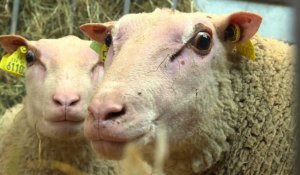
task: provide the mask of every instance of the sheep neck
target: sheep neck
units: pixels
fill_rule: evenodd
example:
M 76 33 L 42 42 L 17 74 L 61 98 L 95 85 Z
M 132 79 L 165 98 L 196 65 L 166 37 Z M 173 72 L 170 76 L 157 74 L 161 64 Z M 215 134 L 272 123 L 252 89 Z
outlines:
M 96 154 L 92 151 L 91 147 L 86 140 L 61 141 L 43 136 L 42 135 L 38 136 L 35 129 L 31 127 L 27 120 L 25 120 L 26 114 L 23 109 L 15 118 L 13 127 L 7 132 L 9 132 L 3 140 L 5 140 L 9 146 L 4 151 L 7 155 L 1 157 L 8 157 L 7 164 L 6 162 L 7 167 L 18 167 L 13 170 L 6 170 L 9 171 L 20 171 L 20 174 L 61 174 L 63 168 L 67 168 L 70 172 L 93 174 L 100 171 L 111 171 L 109 167 L 105 167 L 105 163 L 101 164 L 99 159 L 97 159 Z M 17 140 L 13 140 L 10 138 L 18 138 Z M 25 172 L 21 171 L 25 170 Z

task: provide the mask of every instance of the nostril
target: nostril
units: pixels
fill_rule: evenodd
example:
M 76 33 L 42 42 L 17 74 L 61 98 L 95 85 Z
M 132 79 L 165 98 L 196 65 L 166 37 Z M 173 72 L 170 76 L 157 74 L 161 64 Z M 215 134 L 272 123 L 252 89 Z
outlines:
M 117 111 L 112 111 L 107 113 L 105 117 L 105 120 L 113 120 L 122 116 L 126 114 L 126 108 L 127 107 L 123 106 Z
M 79 96 L 75 98 L 70 100 L 69 106 L 75 106 L 80 100 Z
M 56 104 L 58 106 L 62 106 L 63 104 L 61 101 L 57 99 L 53 99 L 54 104 Z
M 99 98 L 93 98 L 88 107 L 89 115 L 90 116 L 89 119 L 92 119 L 100 121 L 105 121 L 114 120 L 118 118 L 122 117 L 126 114 L 128 109 L 127 108 L 125 104 L 121 102 L 109 99 L 107 100 L 99 100 Z

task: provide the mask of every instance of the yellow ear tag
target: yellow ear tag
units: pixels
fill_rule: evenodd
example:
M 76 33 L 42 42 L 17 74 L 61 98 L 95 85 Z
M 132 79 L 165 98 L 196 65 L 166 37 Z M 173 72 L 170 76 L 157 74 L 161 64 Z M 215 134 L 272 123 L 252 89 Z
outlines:
M 251 60 L 255 60 L 255 50 L 253 45 L 251 41 L 249 40 L 244 42 L 236 44 L 236 48 L 237 54 L 244 56 L 249 59 Z M 233 34 L 232 38 L 228 38 L 232 41 L 230 42 L 236 43 L 240 40 L 241 34 L 241 30 L 239 26 L 235 24 L 233 24 L 230 26 L 233 33 Z
M 253 45 L 251 41 L 249 40 L 244 42 L 243 42 L 239 44 L 237 44 L 236 48 L 237 54 L 244 56 L 249 59 L 253 61 L 256 59 L 255 54 L 255 50 Z
M 25 56 L 27 52 L 27 48 L 24 46 L 20 46 L 16 51 L 11 54 L 7 54 L 3 56 L 0 62 L 0 69 L 1 69 L 15 76 L 19 77 L 24 75 L 26 68 L 26 61 Z
M 101 43 L 94 41 L 90 44 L 90 48 L 92 48 L 95 52 L 99 54 L 99 58 L 101 63 L 104 63 L 106 59 L 107 55 L 108 47 L 107 48 L 106 44 Z

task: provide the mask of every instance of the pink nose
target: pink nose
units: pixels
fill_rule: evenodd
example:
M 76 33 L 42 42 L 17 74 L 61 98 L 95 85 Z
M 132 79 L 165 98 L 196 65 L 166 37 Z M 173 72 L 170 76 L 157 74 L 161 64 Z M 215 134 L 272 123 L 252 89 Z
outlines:
M 78 94 L 74 93 L 68 93 L 64 92 L 66 93 L 56 93 L 53 97 L 53 101 L 56 106 L 59 107 L 65 108 L 74 107 L 78 104 L 80 100 L 80 96 Z
M 102 120 L 113 120 L 117 118 L 122 117 L 126 112 L 126 110 L 125 105 L 118 101 L 108 100 L 104 101 L 100 101 L 96 98 L 94 98 L 90 104 L 88 108 L 88 110 L 92 115 L 95 118 Z

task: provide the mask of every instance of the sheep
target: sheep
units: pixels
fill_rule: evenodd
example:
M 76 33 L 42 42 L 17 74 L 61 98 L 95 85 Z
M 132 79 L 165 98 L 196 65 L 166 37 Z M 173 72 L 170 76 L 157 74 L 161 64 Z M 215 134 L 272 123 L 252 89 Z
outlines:
M 18 35 L 2 35 L 0 38 L 0 43 L 7 53 L 12 53 L 23 45 L 27 51 L 24 56 L 18 59 L 26 59 L 25 83 L 26 91 L 26 95 L 22 103 L 6 113 L 1 119 L 0 134 L 0 175 L 29 174 L 49 175 L 68 174 L 77 175 L 93 174 L 110 175 L 115 174 L 114 162 L 99 159 L 93 152 L 91 146 L 84 137 L 83 130 L 83 122 L 87 114 L 87 106 L 93 92 L 103 74 L 103 65 L 99 61 L 98 54 L 90 48 L 90 41 L 82 40 L 75 36 L 70 35 L 57 39 L 41 39 L 37 41 L 30 41 Z
M 262 175 L 285 174 L 291 174 L 293 169 L 294 151 L 293 143 L 294 97 L 293 89 L 294 81 L 294 60 L 293 46 L 276 40 L 255 35 L 263 19 L 257 14 L 244 11 L 219 15 L 200 13 L 184 13 L 177 11 L 158 9 L 151 13 L 129 14 L 112 23 L 88 23 L 81 26 L 81 30 L 92 39 L 109 45 L 105 66 L 105 74 L 88 108 L 90 113 L 85 122 L 85 135 L 91 142 L 95 151 L 108 159 L 122 159 L 124 149 L 128 143 L 135 143 L 141 148 L 147 162 L 152 163 L 157 128 L 162 124 L 166 124 L 169 148 L 163 171 L 168 175 L 215 174 L 258 174 Z M 255 50 L 255 59 L 251 56 Z

